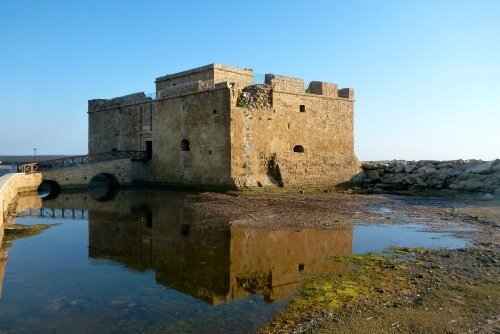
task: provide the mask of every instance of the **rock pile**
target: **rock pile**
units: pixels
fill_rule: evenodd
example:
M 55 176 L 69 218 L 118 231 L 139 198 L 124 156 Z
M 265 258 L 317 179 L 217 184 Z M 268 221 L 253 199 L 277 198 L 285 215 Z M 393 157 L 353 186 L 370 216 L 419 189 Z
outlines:
M 271 86 L 264 84 L 258 84 L 245 87 L 240 94 L 237 101 L 237 106 L 241 107 L 245 107 L 253 109 L 272 109 L 272 103 Z
M 465 191 L 473 191 L 500 195 L 500 159 L 492 161 L 471 160 L 435 161 L 406 161 L 402 160 L 384 161 L 371 161 L 362 163 L 365 178 L 363 184 L 368 187 L 389 190 L 418 188 L 425 189 L 445 189 Z

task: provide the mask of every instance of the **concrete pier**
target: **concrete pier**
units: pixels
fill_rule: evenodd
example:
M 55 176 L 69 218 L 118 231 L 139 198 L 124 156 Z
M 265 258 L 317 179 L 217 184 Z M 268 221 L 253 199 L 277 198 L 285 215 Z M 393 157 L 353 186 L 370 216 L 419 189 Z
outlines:
M 20 193 L 35 191 L 41 182 L 42 180 L 42 175 L 38 173 L 28 175 L 20 173 L 14 173 L 12 174 L 8 174 L 1 177 L 0 178 L 0 230 L 3 232 L 5 222 L 10 207 L 15 204 L 15 200 Z

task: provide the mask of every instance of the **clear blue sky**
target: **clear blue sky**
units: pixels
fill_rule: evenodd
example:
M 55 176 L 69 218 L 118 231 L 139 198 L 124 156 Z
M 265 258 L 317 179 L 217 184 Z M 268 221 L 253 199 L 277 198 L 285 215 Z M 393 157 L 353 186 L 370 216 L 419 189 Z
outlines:
M 407 159 L 500 158 L 500 1 L 439 1 L 435 0 L 381 1 L 129 1 L 122 0 L 49 1 L 0 0 L 0 154 L 32 154 L 34 146 L 40 154 L 79 154 L 87 152 L 87 99 L 107 98 L 139 91 L 153 92 L 155 77 L 213 62 L 254 69 L 256 73 L 275 73 L 338 83 L 340 87 L 354 87 L 356 96 L 355 115 L 356 154 L 360 160 Z

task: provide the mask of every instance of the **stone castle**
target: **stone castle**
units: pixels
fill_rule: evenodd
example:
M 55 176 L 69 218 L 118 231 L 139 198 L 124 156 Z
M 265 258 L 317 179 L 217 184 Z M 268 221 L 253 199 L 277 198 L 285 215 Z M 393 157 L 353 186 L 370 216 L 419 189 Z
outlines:
M 151 97 L 141 92 L 111 99 L 90 99 L 88 107 L 89 127 L 89 154 L 118 151 L 146 151 L 147 161 L 134 163 L 132 167 L 132 181 L 142 184 L 179 187 L 241 189 L 248 187 L 277 187 L 334 186 L 350 180 L 361 169 L 354 153 L 353 122 L 354 92 L 351 88 L 338 89 L 336 84 L 316 81 L 310 82 L 306 88 L 303 80 L 274 74 L 265 74 L 265 84 L 255 84 L 252 69 L 240 69 L 218 64 L 205 66 L 156 78 L 156 93 Z

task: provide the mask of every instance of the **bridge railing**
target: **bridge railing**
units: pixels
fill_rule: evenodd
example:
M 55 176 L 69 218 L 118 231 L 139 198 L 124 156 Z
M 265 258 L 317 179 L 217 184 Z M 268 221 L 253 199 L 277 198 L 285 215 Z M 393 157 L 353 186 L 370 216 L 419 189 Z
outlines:
M 49 208 L 31 208 L 16 213 L 16 217 L 30 217 L 49 218 L 53 218 L 80 219 L 88 219 L 88 210 L 84 209 L 71 209 Z
M 87 155 L 83 155 L 67 157 L 57 159 L 41 161 L 36 163 L 32 163 L 20 165 L 19 171 L 28 174 L 34 173 L 39 171 L 55 169 L 59 169 L 79 166 L 92 163 L 122 159 L 130 159 L 136 161 L 147 161 L 147 156 L 145 151 L 112 151 L 110 152 L 106 152 Z
M 29 174 L 34 173 L 38 171 L 38 164 L 36 163 L 27 163 L 29 164 L 24 164 L 20 166 L 20 172 L 27 174 Z

